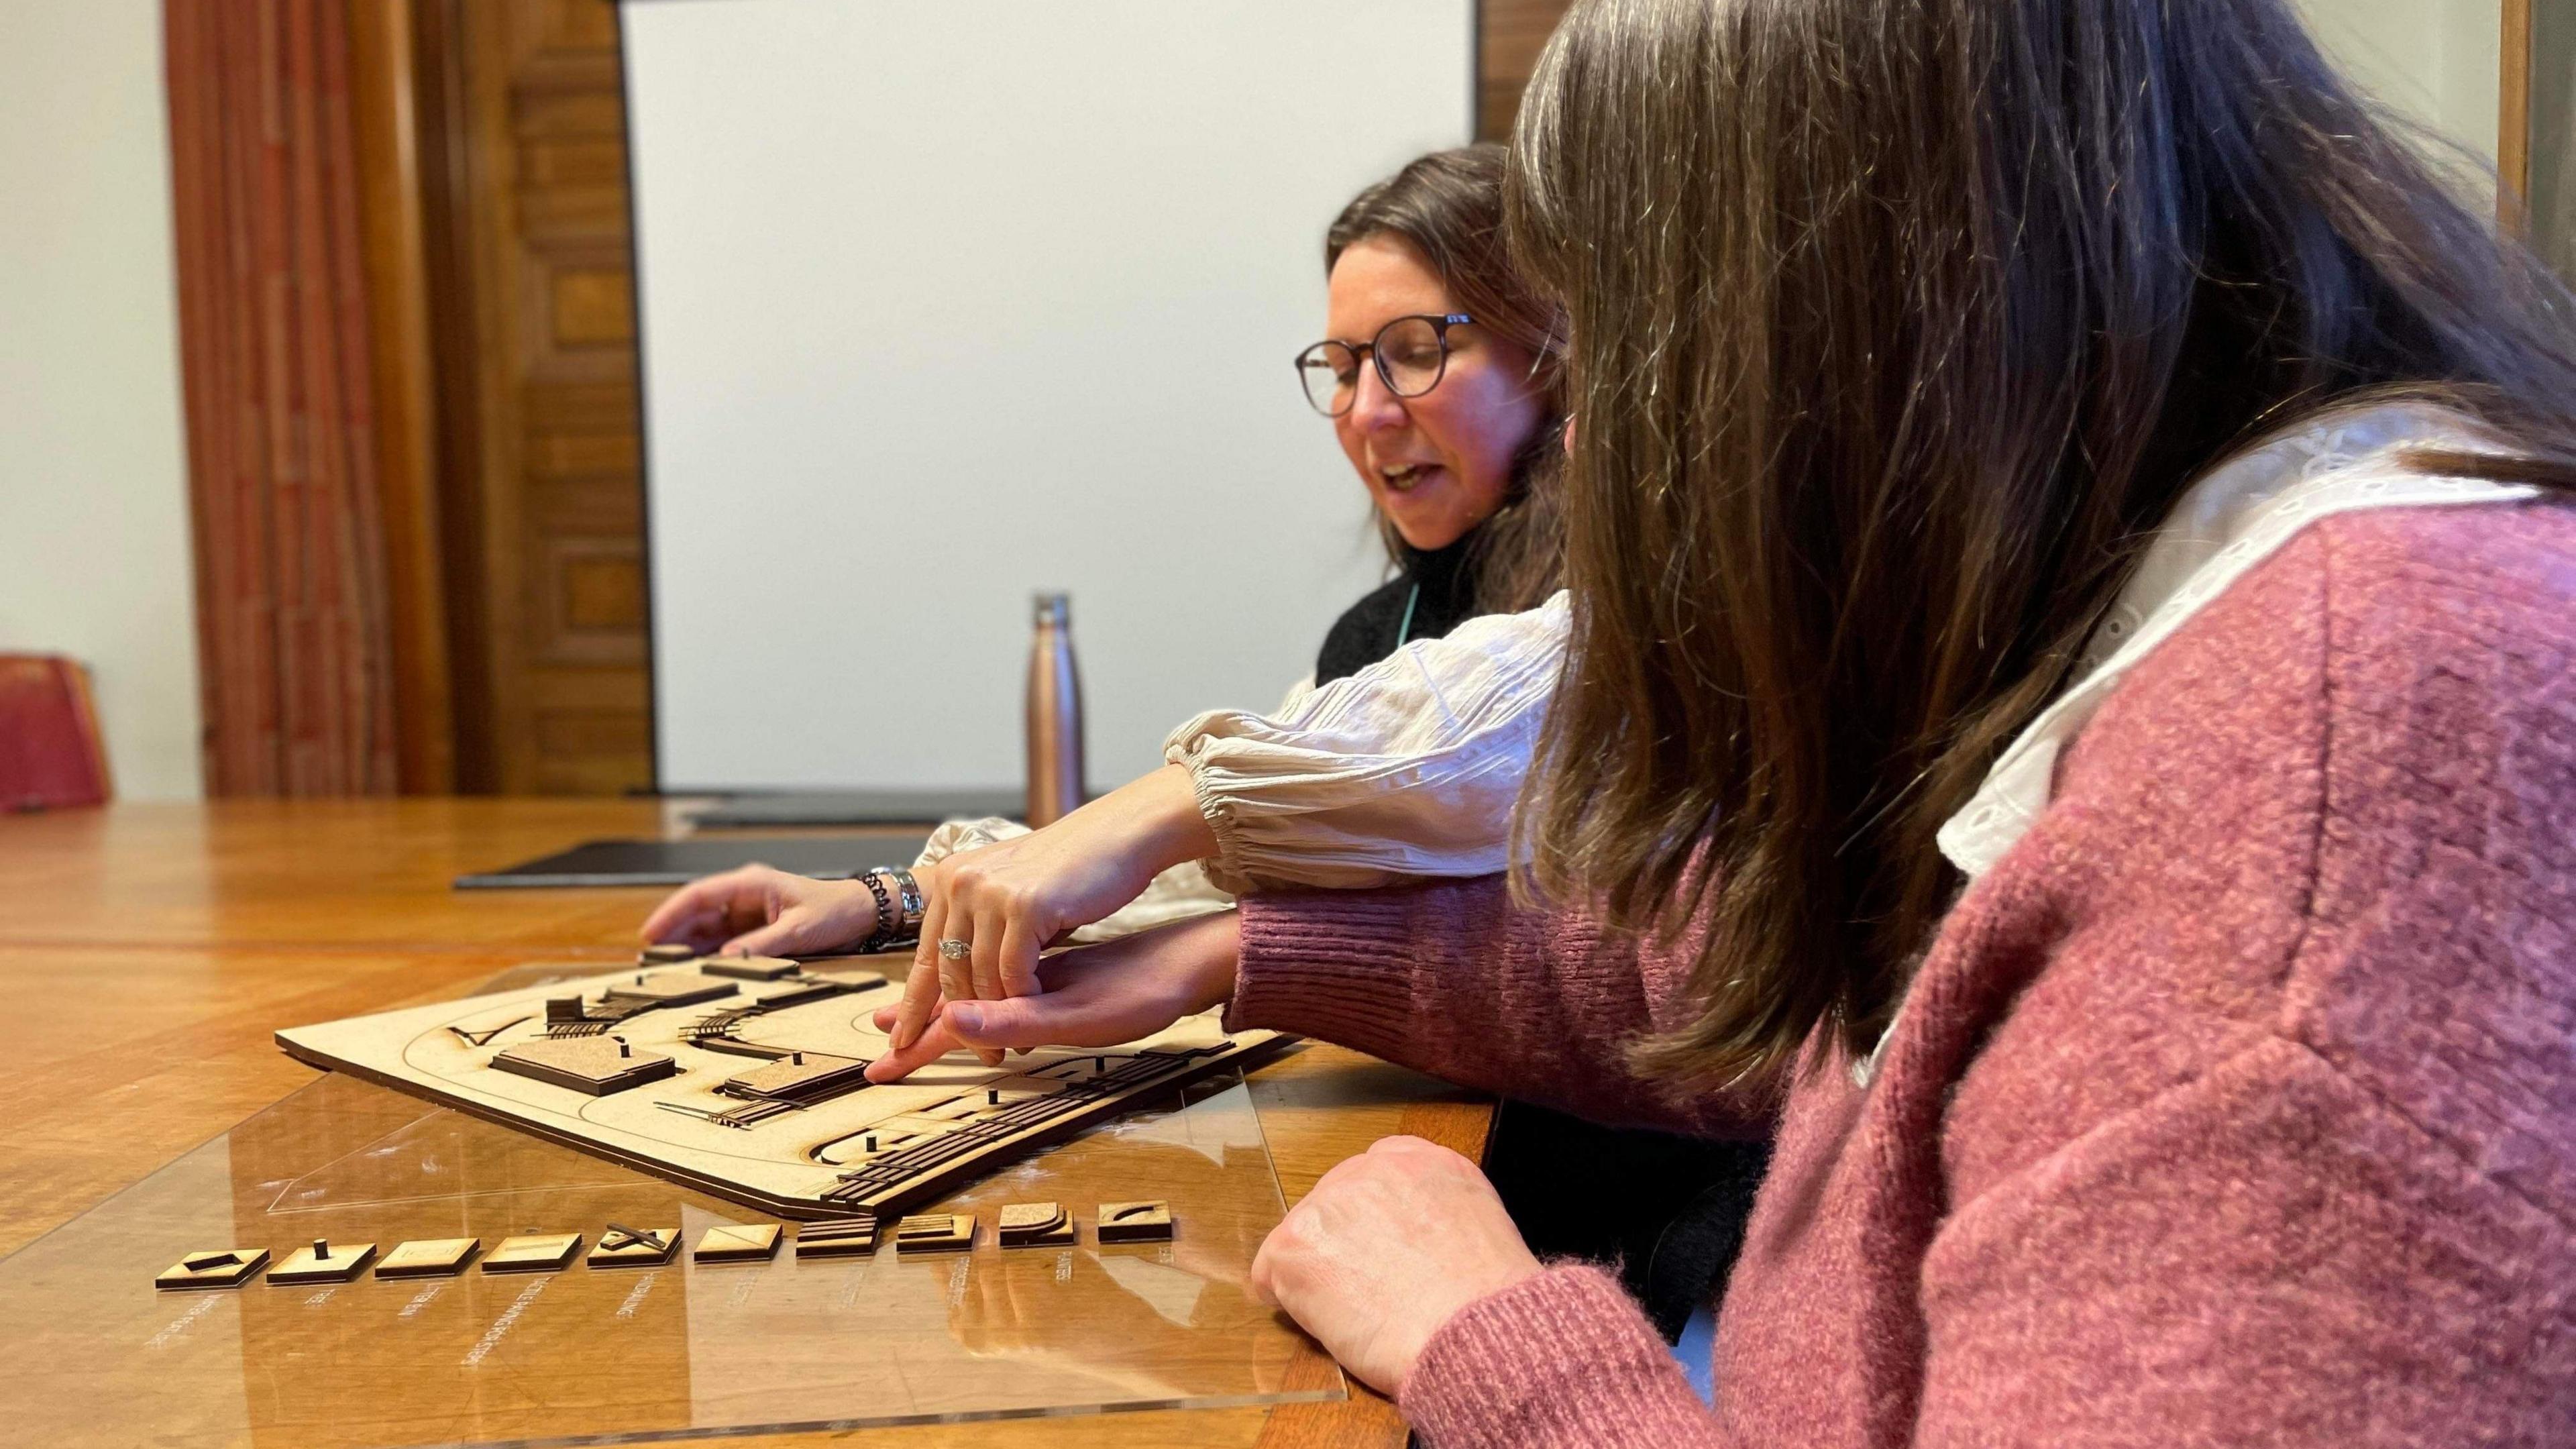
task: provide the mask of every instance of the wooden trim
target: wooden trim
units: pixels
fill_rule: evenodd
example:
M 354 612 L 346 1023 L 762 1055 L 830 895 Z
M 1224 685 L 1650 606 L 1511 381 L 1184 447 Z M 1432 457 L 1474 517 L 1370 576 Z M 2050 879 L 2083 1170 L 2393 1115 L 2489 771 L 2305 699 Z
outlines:
M 412 0 L 345 0 L 350 25 L 352 121 L 357 163 L 362 260 L 368 293 L 377 469 L 381 494 L 396 713 L 397 781 L 404 794 L 449 794 L 456 789 L 455 736 L 437 493 L 436 417 L 416 100 L 416 59 Z
M 445 597 L 455 791 L 486 795 L 500 790 L 489 643 L 492 626 L 486 606 L 482 543 L 486 521 L 480 477 L 482 446 L 474 260 L 474 176 L 466 72 L 465 0 L 412 0 L 420 171 L 424 213 L 424 249 L 430 293 L 440 301 L 429 317 L 435 436 L 434 494 L 441 547 L 440 582 Z
M 534 19 L 537 7 L 449 0 L 455 14 L 450 39 L 460 71 L 454 134 L 463 148 L 455 210 L 461 240 L 458 311 L 474 342 L 458 360 L 468 403 L 476 412 L 477 451 L 453 460 L 461 485 L 477 495 L 482 527 L 468 562 L 483 612 L 482 667 L 493 778 L 486 787 L 508 795 L 541 791 L 536 708 L 527 688 L 531 575 L 527 555 L 521 380 L 516 363 L 526 342 L 512 315 L 526 304 L 513 251 L 521 234 L 519 160 L 512 127 L 513 42 L 518 30 Z
M 2502 0 L 2499 91 L 2500 103 L 2497 158 L 2499 219 L 2517 234 L 2527 229 L 2527 202 L 2530 192 L 2530 132 L 2533 12 L 2531 0 Z

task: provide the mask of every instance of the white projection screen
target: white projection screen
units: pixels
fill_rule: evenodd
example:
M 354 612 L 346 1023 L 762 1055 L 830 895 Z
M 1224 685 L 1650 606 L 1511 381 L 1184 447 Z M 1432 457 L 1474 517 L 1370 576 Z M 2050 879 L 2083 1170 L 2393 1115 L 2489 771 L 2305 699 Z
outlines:
M 1102 789 L 1155 767 L 1168 729 L 1204 707 L 1270 707 L 1308 669 L 1330 620 L 1384 575 L 1362 488 L 1297 389 L 1290 359 L 1323 331 L 1322 230 L 1355 190 L 1424 150 L 1463 143 L 1472 130 L 1475 6 L 1468 0 L 627 0 L 622 8 L 636 219 L 657 763 L 663 790 L 1017 787 L 1031 592 L 1067 589 L 1085 689 L 1090 781 Z

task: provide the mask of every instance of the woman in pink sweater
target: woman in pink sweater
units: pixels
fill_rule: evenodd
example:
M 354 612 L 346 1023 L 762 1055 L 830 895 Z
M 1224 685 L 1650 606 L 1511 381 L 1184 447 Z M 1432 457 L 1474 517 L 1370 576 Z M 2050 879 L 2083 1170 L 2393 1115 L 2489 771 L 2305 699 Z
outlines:
M 1301 1031 L 1606 1121 L 1777 1135 L 1773 1164 L 1717 1316 L 1709 1403 L 1602 1271 L 1534 1261 L 1471 1163 L 1400 1139 L 1334 1169 L 1265 1245 L 1255 1280 L 1358 1375 L 1391 1391 L 1432 1445 L 2540 1444 L 2576 1439 L 2576 509 L 2576 368 L 2567 295 L 2456 201 L 2329 70 L 2280 0 L 1586 0 L 1555 37 L 1524 102 L 1515 146 L 1514 239 L 1569 308 L 1578 427 L 1568 485 L 1571 651 L 1521 820 L 1534 893 L 1487 881 L 1247 899 L 1242 910 L 1051 960 L 1043 996 L 956 1003 L 882 1077 L 951 1047 L 1116 1042 L 1220 1000 L 1238 1023 Z

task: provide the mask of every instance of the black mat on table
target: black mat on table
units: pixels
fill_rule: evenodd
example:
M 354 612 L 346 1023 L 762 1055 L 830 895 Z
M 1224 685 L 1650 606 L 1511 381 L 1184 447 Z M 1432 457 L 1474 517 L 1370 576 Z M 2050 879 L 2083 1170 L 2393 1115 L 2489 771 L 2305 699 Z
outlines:
M 931 823 L 956 818 L 1019 817 L 1026 802 L 1022 793 L 1013 789 L 924 789 L 842 790 L 736 794 L 690 816 L 699 828 L 822 826 Z
M 672 840 L 615 839 L 590 841 L 571 849 L 490 872 L 461 875 L 452 882 L 455 889 L 674 885 L 757 861 L 791 873 L 838 880 L 877 865 L 912 863 L 925 843 L 925 835 L 909 832 L 871 832 L 862 834 L 780 837 L 717 836 Z

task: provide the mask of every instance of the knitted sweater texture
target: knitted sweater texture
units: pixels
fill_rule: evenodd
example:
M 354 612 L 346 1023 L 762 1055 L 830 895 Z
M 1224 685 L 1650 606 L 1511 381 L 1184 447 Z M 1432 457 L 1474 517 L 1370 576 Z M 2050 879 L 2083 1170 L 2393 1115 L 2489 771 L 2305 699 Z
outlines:
M 1498 880 L 1247 900 L 1233 1023 L 1313 1033 L 1459 1081 L 1608 1120 L 1715 1134 L 1777 1130 L 1776 1155 L 1718 1314 L 1714 1410 L 1698 1401 L 1638 1310 L 1599 1269 L 1564 1264 L 1464 1309 L 1433 1338 L 1398 1399 L 1430 1445 L 2048 1446 L 2558 1444 L 2576 1442 L 2576 608 L 2576 509 L 2538 505 L 2383 510 L 2322 520 L 2208 606 L 2130 675 L 2060 763 L 2046 813 L 1946 916 L 1867 1086 L 1822 1047 L 1782 1101 L 1669 1098 L 1624 1070 L 1624 1045 L 1685 1015 L 1678 956 L 1604 931 L 1582 912 L 1515 909 Z

